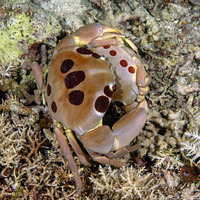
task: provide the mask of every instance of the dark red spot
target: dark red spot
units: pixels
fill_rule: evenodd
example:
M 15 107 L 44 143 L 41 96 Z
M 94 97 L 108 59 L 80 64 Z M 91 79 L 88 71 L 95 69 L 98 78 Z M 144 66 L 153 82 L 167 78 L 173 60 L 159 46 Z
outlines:
M 99 96 L 96 100 L 95 104 L 95 108 L 98 112 L 102 113 L 106 112 L 107 109 L 109 105 L 109 101 L 108 97 L 104 96 Z
M 104 94 L 109 97 L 111 98 L 113 94 L 113 90 L 111 89 L 110 89 L 109 85 L 108 85 L 104 87 Z
M 131 73 L 135 73 L 135 71 L 134 67 L 130 66 L 128 69 L 129 72 Z
M 104 45 L 103 48 L 106 49 L 110 48 L 110 45 Z
M 99 54 L 95 53 L 92 54 L 93 57 L 98 59 L 99 58 L 101 57 Z
M 49 83 L 47 86 L 47 95 L 50 96 L 51 92 L 51 87 Z
M 74 64 L 73 60 L 69 59 L 67 59 L 63 61 L 61 65 L 61 71 L 62 73 L 66 73 L 72 68 Z
M 128 64 L 126 60 L 122 59 L 120 62 L 120 65 L 123 67 L 127 67 Z
M 65 78 L 64 82 L 65 82 L 66 87 L 69 89 L 76 87 L 78 85 L 83 81 L 84 81 L 85 77 L 85 73 L 82 71 L 76 71 L 69 73 Z
M 74 90 L 76 91 L 71 91 L 73 92 L 69 93 L 69 102 L 74 105 L 78 105 L 82 104 L 82 103 L 84 99 L 84 93 L 83 92 L 79 90 Z
M 110 53 L 111 56 L 115 56 L 117 53 L 115 50 L 111 50 Z
M 51 105 L 52 111 L 55 113 L 57 110 L 57 106 L 55 102 L 53 101 Z
M 80 47 L 76 49 L 77 52 L 81 54 L 88 55 L 88 54 L 92 54 L 93 52 L 87 48 L 83 47 Z

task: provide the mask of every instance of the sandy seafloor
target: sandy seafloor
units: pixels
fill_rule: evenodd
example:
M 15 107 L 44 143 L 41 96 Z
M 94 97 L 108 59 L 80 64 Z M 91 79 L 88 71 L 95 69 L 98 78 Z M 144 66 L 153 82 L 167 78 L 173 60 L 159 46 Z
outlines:
M 179 0 L 175 1 L 167 0 L 112 0 L 108 1 L 82 0 L 0 0 L 0 94 L 1 98 L 0 103 L 0 199 L 92 199 L 188 199 L 193 200 L 200 199 L 200 137 L 199 133 L 200 119 L 200 0 Z M 97 21 L 105 25 L 118 29 L 137 46 L 142 61 L 148 74 L 152 79 L 150 90 L 146 97 L 149 107 L 147 121 L 144 127 L 132 143 L 141 143 L 141 148 L 137 151 L 125 156 L 122 160 L 127 162 L 126 166 L 120 169 L 99 164 L 91 160 L 91 167 L 84 167 L 74 154 L 83 184 L 83 189 L 81 195 L 76 195 L 74 178 L 68 166 L 68 161 L 62 157 L 61 151 L 54 137 L 52 120 L 47 109 L 43 104 L 41 98 L 41 93 L 38 89 L 30 68 L 30 64 L 35 61 L 39 63 L 45 79 L 54 49 L 59 40 L 83 26 Z M 108 114 L 110 119 L 120 115 L 120 109 L 113 105 Z

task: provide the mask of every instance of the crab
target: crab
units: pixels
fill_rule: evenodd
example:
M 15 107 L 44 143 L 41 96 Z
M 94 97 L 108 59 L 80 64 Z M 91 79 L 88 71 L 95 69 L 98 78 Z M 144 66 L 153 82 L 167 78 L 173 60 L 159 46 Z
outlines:
M 147 103 L 144 96 L 148 93 L 151 80 L 146 74 L 144 67 L 138 56 L 137 49 L 135 45 L 119 31 L 113 28 L 98 23 L 94 23 L 85 26 L 77 30 L 77 31 L 61 40 L 56 47 L 52 58 L 48 74 L 47 84 L 44 83 L 39 65 L 36 62 L 32 64 L 32 70 L 39 87 L 45 95 L 49 110 L 57 126 L 53 129 L 64 156 L 68 159 L 69 165 L 74 175 L 76 185 L 78 189 L 82 189 L 82 183 L 74 160 L 67 139 L 79 158 L 82 164 L 87 165 L 89 164 L 83 151 L 78 144 L 77 139 L 80 141 L 93 160 L 103 164 L 108 164 L 118 167 L 120 167 L 126 164 L 115 159 L 124 155 L 137 149 L 138 145 L 129 146 L 130 142 L 135 138 L 146 122 L 147 108 Z M 117 121 L 112 128 L 102 124 L 102 119 L 109 106 L 111 101 L 117 101 L 122 102 L 126 110 L 126 114 Z M 61 123 L 65 128 L 65 134 L 60 130 Z

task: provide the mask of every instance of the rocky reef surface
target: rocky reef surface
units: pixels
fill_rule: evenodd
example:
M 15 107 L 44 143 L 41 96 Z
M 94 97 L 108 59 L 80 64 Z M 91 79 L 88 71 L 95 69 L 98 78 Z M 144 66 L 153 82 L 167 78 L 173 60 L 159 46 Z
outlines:
M 200 199 L 200 113 L 200 0 L 160 0 L 156 1 L 148 0 L 60 0 L 0 0 L 0 122 L 0 199 L 111 199 Z M 30 63 L 36 61 L 40 64 L 44 78 L 47 76 L 49 64 L 55 47 L 59 40 L 83 26 L 97 21 L 108 26 L 118 29 L 136 45 L 147 72 L 152 79 L 150 91 L 146 97 L 149 107 L 147 121 L 145 126 L 133 143 L 140 143 L 141 147 L 138 151 L 125 156 L 122 160 L 127 161 L 127 166 L 119 169 L 108 166 L 103 166 L 91 160 L 91 167 L 87 168 L 80 164 L 79 160 L 75 157 L 84 186 L 80 197 L 76 194 L 73 176 L 68 166 L 68 162 L 62 156 L 60 149 L 52 131 L 53 127 L 52 119 L 44 105 L 41 93 L 38 89 L 30 68 Z M 115 113 L 120 112 L 114 104 L 108 113 Z

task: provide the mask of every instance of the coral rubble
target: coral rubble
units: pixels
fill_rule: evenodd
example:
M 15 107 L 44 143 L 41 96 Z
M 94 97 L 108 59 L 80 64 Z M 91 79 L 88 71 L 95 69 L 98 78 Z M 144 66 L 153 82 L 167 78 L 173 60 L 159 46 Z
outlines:
M 46 0 L 42 1 L 36 0 L 0 0 L 0 129 L 0 199 L 121 199 L 200 199 L 200 157 L 199 153 L 200 139 L 199 133 L 200 125 L 200 4 L 197 0 L 164 1 L 136 0 L 102 0 L 98 1 L 90 0 Z M 152 77 L 152 81 L 147 99 L 149 107 L 147 122 L 144 128 L 133 142 L 141 144 L 141 149 L 136 153 L 128 155 L 127 166 L 119 169 L 99 165 L 93 161 L 90 168 L 83 167 L 75 157 L 84 186 L 80 197 L 76 194 L 73 176 L 69 169 L 67 161 L 63 158 L 55 138 L 52 132 L 52 121 L 47 109 L 42 103 L 42 95 L 37 88 L 36 83 L 30 70 L 30 63 L 36 60 L 40 65 L 45 78 L 47 74 L 54 47 L 60 39 L 84 25 L 97 21 L 121 31 L 134 42 L 138 49 L 148 74 Z

